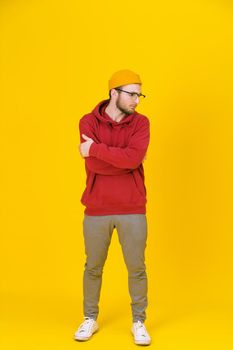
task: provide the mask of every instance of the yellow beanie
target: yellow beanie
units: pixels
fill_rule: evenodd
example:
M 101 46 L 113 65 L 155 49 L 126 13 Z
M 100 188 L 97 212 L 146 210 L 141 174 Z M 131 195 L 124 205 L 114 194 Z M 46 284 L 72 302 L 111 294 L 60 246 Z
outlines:
M 121 70 L 116 72 L 112 75 L 112 76 L 109 81 L 109 90 L 116 88 L 120 86 L 131 84 L 142 84 L 141 80 L 138 74 L 135 73 L 129 70 Z

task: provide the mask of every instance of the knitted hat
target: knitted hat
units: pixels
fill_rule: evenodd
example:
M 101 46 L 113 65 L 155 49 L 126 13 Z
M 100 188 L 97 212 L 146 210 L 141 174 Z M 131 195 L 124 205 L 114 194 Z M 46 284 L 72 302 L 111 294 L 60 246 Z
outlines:
M 109 90 L 116 88 L 120 86 L 131 84 L 142 84 L 141 80 L 138 74 L 126 69 L 127 70 L 122 70 L 115 72 L 112 76 L 109 81 Z

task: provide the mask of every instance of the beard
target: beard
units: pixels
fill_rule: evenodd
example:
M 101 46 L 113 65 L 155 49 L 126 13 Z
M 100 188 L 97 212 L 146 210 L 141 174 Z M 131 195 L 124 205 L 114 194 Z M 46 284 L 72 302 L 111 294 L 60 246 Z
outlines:
M 123 106 L 119 99 L 119 97 L 116 102 L 116 107 L 123 113 L 127 115 L 129 115 L 133 113 L 134 113 L 135 108 L 131 107 L 132 108 L 128 108 L 124 106 Z

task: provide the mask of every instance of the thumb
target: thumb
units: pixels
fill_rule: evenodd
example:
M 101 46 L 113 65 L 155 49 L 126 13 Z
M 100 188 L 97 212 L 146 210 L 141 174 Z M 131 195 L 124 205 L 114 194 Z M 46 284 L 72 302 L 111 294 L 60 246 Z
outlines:
M 92 139 L 89 138 L 89 137 L 84 134 L 82 134 L 83 139 L 87 141 Z

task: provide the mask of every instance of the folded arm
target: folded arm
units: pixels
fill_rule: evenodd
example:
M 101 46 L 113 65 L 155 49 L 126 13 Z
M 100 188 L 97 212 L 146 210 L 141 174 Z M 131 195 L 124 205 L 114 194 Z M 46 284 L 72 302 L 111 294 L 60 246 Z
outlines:
M 118 168 L 127 169 L 134 169 L 140 166 L 145 157 L 147 149 L 149 142 L 149 122 L 146 118 L 132 136 L 127 147 L 110 147 L 103 143 L 98 143 L 94 142 L 91 144 L 89 154 L 94 157 L 98 159 L 106 162 Z
M 85 164 L 89 171 L 99 174 L 106 175 L 120 175 L 125 174 L 131 172 L 131 169 L 124 169 L 116 167 L 113 165 L 103 160 L 96 158 L 97 157 L 87 156 L 89 157 L 85 157 Z M 80 141 L 81 143 L 86 141 L 82 136 L 82 134 L 88 135 L 96 144 L 99 142 L 93 130 L 93 129 L 88 123 L 81 120 L 79 124 L 80 137 Z

